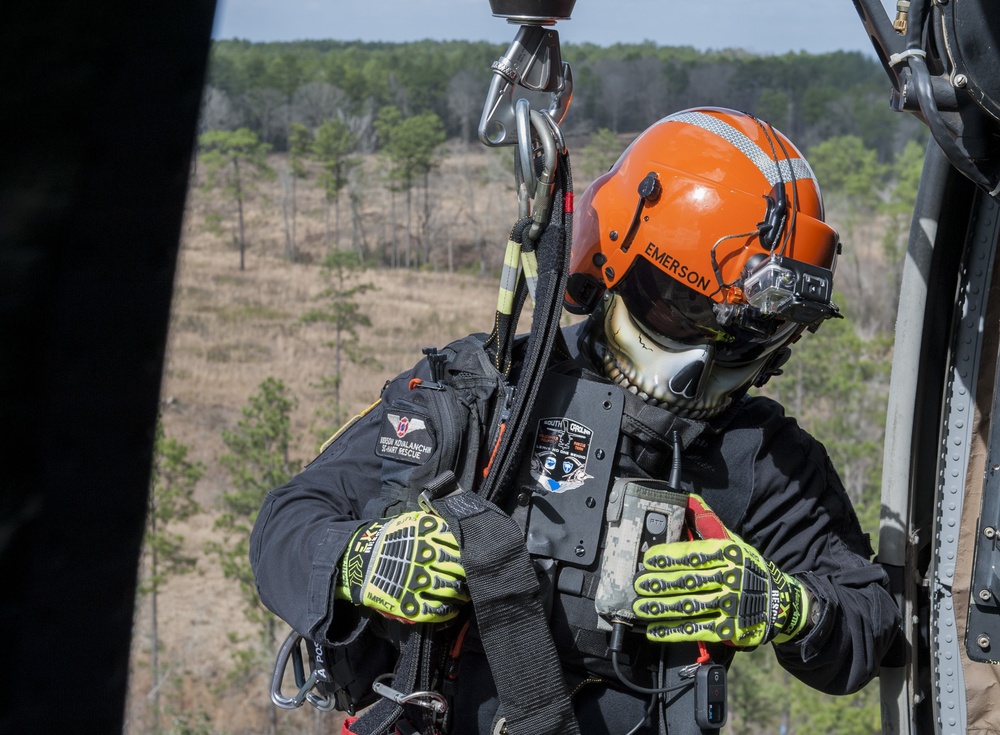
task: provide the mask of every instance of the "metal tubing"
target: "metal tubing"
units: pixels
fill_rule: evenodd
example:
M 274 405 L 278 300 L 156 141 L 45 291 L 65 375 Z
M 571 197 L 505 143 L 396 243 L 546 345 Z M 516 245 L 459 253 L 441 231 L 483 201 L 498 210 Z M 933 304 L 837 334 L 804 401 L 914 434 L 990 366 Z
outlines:
M 930 708 L 934 698 L 931 689 L 931 654 L 920 626 L 929 620 L 928 548 L 933 544 L 932 529 L 935 519 L 936 463 L 940 447 L 948 354 L 939 348 L 953 328 L 957 285 L 974 192 L 973 185 L 954 168 L 935 141 L 929 142 L 912 222 L 901 287 L 887 417 L 883 464 L 879 560 L 897 573 L 889 575 L 900 583 L 892 590 L 901 609 L 906 661 L 902 666 L 883 666 L 880 676 L 884 734 L 929 735 L 935 732 Z

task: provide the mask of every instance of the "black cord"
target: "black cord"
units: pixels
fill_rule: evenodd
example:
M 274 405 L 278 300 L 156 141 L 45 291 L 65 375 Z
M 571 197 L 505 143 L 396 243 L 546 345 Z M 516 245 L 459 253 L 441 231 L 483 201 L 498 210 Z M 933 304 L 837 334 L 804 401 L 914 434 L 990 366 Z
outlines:
M 618 656 L 617 652 L 612 652 L 612 663 L 616 675 L 625 686 L 641 694 L 649 694 L 658 695 L 689 688 L 695 685 L 693 682 L 684 682 L 671 687 L 651 688 L 643 687 L 627 679 L 618 662 Z
M 609 647 L 613 669 L 620 682 L 631 690 L 644 694 L 659 695 L 692 687 L 694 682 L 686 682 L 670 687 L 663 687 L 661 682 L 657 682 L 661 685 L 655 688 L 643 687 L 629 680 L 620 667 L 618 656 L 621 650 L 625 632 L 629 628 L 628 624 L 622 621 L 612 621 L 612 634 Z M 661 648 L 661 657 L 663 652 Z
M 974 163 L 968 153 L 951 134 L 940 115 L 935 99 L 929 71 L 925 59 L 918 55 L 911 55 L 906 59 L 910 69 L 919 107 L 931 132 L 932 136 L 955 168 L 968 178 L 991 194 L 995 191 L 994 184 Z M 912 0 L 910 7 L 909 18 L 906 40 L 906 50 L 911 51 L 923 51 L 923 38 L 930 13 L 930 8 L 926 0 Z
M 792 162 L 787 149 L 777 132 L 771 127 L 773 132 L 789 166 L 789 171 L 791 176 L 792 192 L 792 206 L 790 220 L 783 241 L 780 254 L 784 256 L 787 247 L 794 233 L 799 205 L 798 192 L 797 183 L 798 179 L 795 175 Z M 780 162 L 778 165 L 780 171 Z
M 649 721 L 660 698 L 661 694 L 653 694 L 642 719 L 632 728 L 624 735 L 634 735 Z
M 643 717 L 626 735 L 635 735 L 647 722 L 651 722 L 651 718 L 658 703 L 662 703 L 663 699 L 662 694 L 658 693 L 652 695 L 648 706 Z M 664 686 L 665 676 L 665 649 L 661 645 L 659 653 L 659 661 L 657 671 L 657 686 L 661 688 Z M 661 705 L 660 710 L 660 718 L 664 717 L 663 707 Z

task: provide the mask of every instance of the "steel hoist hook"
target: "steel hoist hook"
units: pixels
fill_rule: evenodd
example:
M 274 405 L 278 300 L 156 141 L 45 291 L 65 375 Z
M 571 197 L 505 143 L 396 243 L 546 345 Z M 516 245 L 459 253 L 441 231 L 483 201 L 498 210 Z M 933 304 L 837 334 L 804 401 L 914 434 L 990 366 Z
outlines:
M 569 65 L 562 61 L 558 32 L 540 25 L 522 25 L 506 53 L 492 64 L 493 75 L 478 129 L 479 138 L 485 144 L 492 147 L 518 144 L 525 131 L 518 126 L 516 116 L 515 88 L 519 86 L 534 92 L 548 92 L 552 95 L 546 113 L 558 125 L 565 116 L 572 98 L 573 78 Z

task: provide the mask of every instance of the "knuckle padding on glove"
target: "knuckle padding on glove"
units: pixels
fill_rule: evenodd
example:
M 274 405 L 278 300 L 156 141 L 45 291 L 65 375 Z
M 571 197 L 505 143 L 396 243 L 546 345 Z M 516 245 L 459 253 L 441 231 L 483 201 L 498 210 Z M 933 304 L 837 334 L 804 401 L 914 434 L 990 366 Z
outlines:
M 427 513 L 415 512 L 386 520 L 374 522 L 360 531 L 348 551 L 344 566 L 344 577 L 350 589 L 350 597 L 355 603 L 369 606 L 387 615 L 400 616 L 417 622 L 447 619 L 458 611 L 455 603 L 469 599 L 464 587 L 464 574 L 457 546 L 444 519 Z
M 724 640 L 755 637 L 767 641 L 777 633 L 771 615 L 776 590 L 785 582 L 779 570 L 739 543 L 724 542 L 715 549 L 676 548 L 677 554 L 671 554 L 671 544 L 652 550 L 644 560 L 645 570 L 636 575 L 635 588 L 640 596 L 633 607 L 636 614 L 647 620 L 647 636 L 654 639 L 664 639 L 681 635 L 690 636 L 705 630 Z

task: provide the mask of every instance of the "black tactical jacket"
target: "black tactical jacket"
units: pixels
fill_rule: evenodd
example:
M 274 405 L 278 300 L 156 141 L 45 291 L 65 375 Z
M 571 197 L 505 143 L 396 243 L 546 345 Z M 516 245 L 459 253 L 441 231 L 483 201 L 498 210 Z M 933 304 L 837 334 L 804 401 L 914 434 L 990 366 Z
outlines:
M 899 617 L 882 568 L 870 562 L 872 550 L 825 449 L 769 398 L 744 397 L 722 417 L 705 425 L 683 449 L 682 489 L 700 494 L 734 532 L 808 587 L 819 603 L 820 614 L 805 636 L 773 648 L 781 664 L 803 682 L 826 693 L 841 694 L 858 690 L 878 673 L 880 661 L 895 634 Z M 250 555 L 260 595 L 265 605 L 303 635 L 327 646 L 355 641 L 368 622 L 367 611 L 333 599 L 339 560 L 354 531 L 365 523 L 364 507 L 380 494 L 381 459 L 375 454 L 384 405 L 406 389 L 412 377 L 429 377 L 424 360 L 414 370 L 399 376 L 385 387 L 381 402 L 360 417 L 295 478 L 268 494 L 252 533 Z M 617 686 L 586 633 L 588 614 L 596 620 L 592 601 L 556 593 L 553 617 L 554 635 L 567 666 L 570 687 L 596 673 L 608 682 L 604 689 L 587 686 L 588 695 L 577 705 L 583 733 L 625 732 L 641 719 L 647 698 Z M 473 643 L 459 685 L 456 732 L 487 732 L 497 703 L 487 667 Z M 643 429 L 620 436 L 616 475 L 667 476 L 670 458 L 665 442 L 643 441 Z M 712 654 L 721 664 L 731 660 L 733 649 L 721 647 Z M 665 412 L 645 407 L 637 420 L 662 418 Z M 647 439 L 650 426 L 664 425 L 645 421 Z

